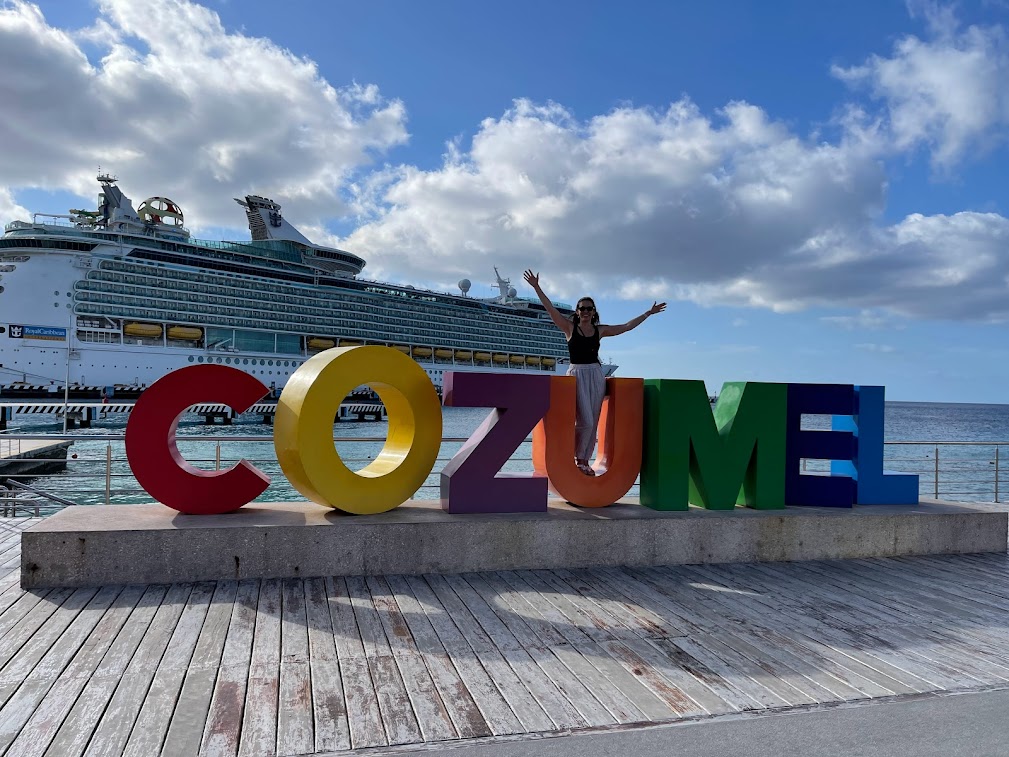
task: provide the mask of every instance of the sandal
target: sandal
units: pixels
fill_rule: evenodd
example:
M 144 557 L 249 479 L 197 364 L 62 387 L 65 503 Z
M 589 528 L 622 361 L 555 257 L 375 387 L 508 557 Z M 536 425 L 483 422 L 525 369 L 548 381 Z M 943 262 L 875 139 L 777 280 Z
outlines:
M 595 470 L 591 468 L 587 461 L 576 461 L 576 467 L 584 474 L 590 476 L 595 476 L 596 474 Z

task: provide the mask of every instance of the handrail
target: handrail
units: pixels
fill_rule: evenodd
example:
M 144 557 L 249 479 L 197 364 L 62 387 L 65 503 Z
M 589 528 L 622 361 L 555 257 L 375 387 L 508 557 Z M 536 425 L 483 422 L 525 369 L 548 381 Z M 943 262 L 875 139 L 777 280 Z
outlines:
M 885 442 L 885 468 L 918 475 L 921 496 L 945 500 L 999 503 L 1004 495 L 1000 447 L 1009 447 L 1009 441 L 964 441 L 894 440 Z M 7 433 L 0 436 L 0 442 L 21 441 L 75 442 L 74 454 L 66 456 L 67 470 L 48 478 L 55 490 L 32 492 L 32 496 L 47 496 L 62 507 L 73 504 L 69 498 L 80 499 L 80 504 L 107 504 L 132 500 L 149 501 L 148 495 L 134 482 L 133 488 L 126 488 L 133 476 L 120 446 L 125 441 L 125 433 L 107 433 L 33 434 Z M 227 446 L 240 443 L 273 443 L 273 434 L 231 435 L 187 435 L 177 435 L 176 441 L 185 449 L 207 445 L 201 452 L 186 456 L 189 463 L 211 470 L 227 468 L 242 458 L 258 466 L 274 478 L 270 493 L 264 496 L 285 499 L 298 494 L 288 490 L 276 457 L 256 455 L 254 450 L 230 451 Z M 377 448 L 357 454 L 345 449 L 340 458 L 353 467 L 371 462 L 379 447 L 387 441 L 385 434 L 358 437 L 332 436 L 333 444 L 372 444 Z M 46 479 L 49 474 L 4 472 L 2 478 L 15 485 L 19 480 Z M 531 467 L 528 446 L 524 446 L 509 461 L 523 470 Z M 829 468 L 829 461 L 803 460 L 803 470 L 822 471 Z M 422 494 L 439 489 L 437 466 L 422 487 Z M 436 460 L 443 463 L 452 457 L 455 450 L 450 446 L 438 454 Z M 441 442 L 452 445 L 465 443 L 470 437 L 443 437 Z M 39 462 L 29 451 L 19 462 Z
M 76 503 L 48 493 L 9 478 L 5 481 L 7 486 L 13 486 L 44 498 L 48 499 L 65 506 L 76 506 Z

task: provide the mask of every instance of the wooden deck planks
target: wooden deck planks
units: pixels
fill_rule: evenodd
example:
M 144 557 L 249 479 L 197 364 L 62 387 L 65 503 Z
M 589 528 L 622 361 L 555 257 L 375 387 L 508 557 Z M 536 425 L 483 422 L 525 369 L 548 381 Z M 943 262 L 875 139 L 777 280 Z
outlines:
M 775 564 L 498 572 L 456 575 L 285 579 L 22 592 L 15 571 L 0 576 L 0 753 L 7 755 L 287 755 L 591 728 L 928 692 L 969 690 L 1009 684 L 1009 558 L 997 554 Z M 17 562 L 21 524 L 36 519 L 20 519 L 16 526 L 0 519 L 0 567 Z

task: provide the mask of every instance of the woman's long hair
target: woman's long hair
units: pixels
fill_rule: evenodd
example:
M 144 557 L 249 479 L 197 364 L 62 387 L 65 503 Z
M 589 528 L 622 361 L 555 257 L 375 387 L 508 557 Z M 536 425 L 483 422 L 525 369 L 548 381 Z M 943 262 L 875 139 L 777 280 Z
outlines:
M 580 316 L 579 315 L 578 309 L 584 302 L 589 304 L 594 308 L 591 323 L 596 326 L 600 320 L 598 310 L 596 308 L 594 301 L 591 297 L 583 297 L 578 300 L 576 305 L 574 314 L 570 318 L 573 324 L 578 325 Z

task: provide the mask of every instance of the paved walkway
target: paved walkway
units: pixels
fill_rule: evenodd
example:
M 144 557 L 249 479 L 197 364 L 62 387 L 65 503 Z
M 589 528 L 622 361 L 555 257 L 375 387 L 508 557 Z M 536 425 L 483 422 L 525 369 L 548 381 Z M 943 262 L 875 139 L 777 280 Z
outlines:
M 536 735 L 618 730 L 635 724 L 701 721 L 729 714 L 815 709 L 820 703 L 913 699 L 934 691 L 983 691 L 1009 686 L 1009 559 L 1005 555 L 637 569 L 522 571 L 446 576 L 256 580 L 23 592 L 18 585 L 19 531 L 34 520 L 0 520 L 0 752 L 9 755 L 284 755 L 474 740 L 489 743 Z

